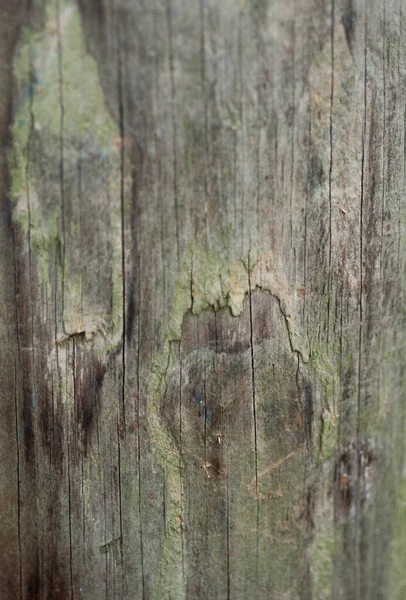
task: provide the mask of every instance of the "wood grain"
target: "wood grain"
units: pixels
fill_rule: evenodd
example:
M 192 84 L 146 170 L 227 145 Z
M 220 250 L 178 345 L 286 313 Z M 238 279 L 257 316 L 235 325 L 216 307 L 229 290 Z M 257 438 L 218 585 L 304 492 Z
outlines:
M 0 343 L 2 420 L 0 432 L 1 571 L 0 598 L 8 599 L 229 600 L 261 599 L 320 600 L 403 599 L 405 595 L 405 338 L 405 4 L 403 0 L 152 0 L 0 1 L 1 275 Z

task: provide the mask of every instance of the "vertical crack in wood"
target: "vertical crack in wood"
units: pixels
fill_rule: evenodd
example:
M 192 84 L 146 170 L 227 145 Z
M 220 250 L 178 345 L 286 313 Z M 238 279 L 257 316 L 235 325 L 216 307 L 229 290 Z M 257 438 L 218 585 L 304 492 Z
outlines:
M 122 504 L 122 483 L 121 460 L 121 435 L 120 428 L 121 430 L 119 414 L 117 414 L 117 435 L 118 467 L 118 482 L 119 518 L 120 540 L 120 551 L 121 565 L 123 565 L 123 557 L 124 553 L 123 544 L 123 520 L 122 511 L 123 513 Z
M 57 35 L 57 53 L 58 75 L 58 87 L 60 111 L 59 136 L 59 168 L 60 190 L 61 231 L 62 235 L 61 252 L 61 268 L 62 272 L 61 281 L 61 295 L 62 321 L 63 333 L 65 333 L 64 324 L 64 303 L 66 264 L 66 234 L 65 211 L 65 194 L 64 171 L 64 123 L 65 117 L 64 94 L 63 63 L 63 50 L 61 24 L 60 0 L 55 0 Z
M 137 391 L 136 410 L 137 432 L 137 466 L 138 488 L 138 499 L 139 521 L 140 545 L 141 571 L 142 585 L 142 596 L 143 600 L 146 598 L 145 578 L 144 555 L 143 525 L 142 512 L 142 487 L 141 464 L 141 442 L 140 419 L 140 380 L 141 358 L 140 348 L 141 344 L 141 308 L 142 304 L 141 289 L 141 285 L 138 286 L 138 303 L 139 309 L 138 313 L 137 336 L 137 368 L 136 379 Z M 138 255 L 138 273 L 142 272 L 141 271 L 140 259 Z
M 18 386 L 17 361 L 15 358 L 14 367 L 14 397 L 15 419 L 16 452 L 17 466 L 16 464 L 17 486 L 17 532 L 18 550 L 19 572 L 19 598 L 22 600 L 23 596 L 23 580 L 22 557 L 21 526 L 21 482 L 20 467 L 21 469 L 20 460 L 20 446 L 18 405 L 18 396 L 17 392 Z
M 260 183 L 260 173 L 261 155 L 260 151 L 261 145 L 261 77 L 261 41 L 260 18 L 259 12 L 257 9 L 255 19 L 256 43 L 256 58 L 257 80 L 256 90 L 257 96 L 256 119 L 256 189 L 256 229 L 257 239 L 261 242 L 260 231 L 260 192 L 261 188 Z
M 385 0 L 382 3 L 382 57 L 383 93 L 382 126 L 382 152 L 381 165 L 382 171 L 381 218 L 379 258 L 379 320 L 380 326 L 379 330 L 378 343 L 379 360 L 378 371 L 378 405 L 380 404 L 381 394 L 381 369 L 382 343 L 382 333 L 384 293 L 384 234 L 385 204 L 386 200 L 385 195 L 385 170 L 386 134 L 386 54 L 385 49 L 386 35 L 386 25 Z
M 179 375 L 179 473 L 180 495 L 180 524 L 181 542 L 182 564 L 182 580 L 184 585 L 186 585 L 185 568 L 185 557 L 184 524 L 184 489 L 183 480 L 184 470 L 183 466 L 184 460 L 184 453 L 182 433 L 182 383 L 183 385 L 182 376 L 182 365 L 181 342 L 179 340 L 178 345 Z
M 237 151 L 238 147 L 238 141 L 237 128 L 234 128 L 233 133 L 233 145 L 232 149 L 233 155 L 233 167 L 232 182 L 233 198 L 234 220 L 234 231 L 238 231 L 238 218 L 237 187 L 237 175 L 238 169 L 237 171 L 238 153 Z
M 31 219 L 31 201 L 30 176 L 31 146 L 35 120 L 34 115 L 33 107 L 35 76 L 32 61 L 32 48 L 30 42 L 29 47 L 29 63 L 28 67 L 29 75 L 29 119 L 30 117 L 29 132 L 26 147 L 26 167 L 25 171 L 26 185 L 26 202 L 28 223 L 27 224 L 27 234 L 29 273 L 30 307 L 31 333 L 32 361 L 34 368 L 35 360 L 34 329 L 34 300 L 33 291 L 32 268 L 32 256 L 31 233 L 32 224 Z
M 70 438 L 69 415 L 69 411 L 67 411 L 67 467 L 68 489 L 68 518 L 69 540 L 69 576 L 70 596 L 71 600 L 73 600 L 74 595 L 73 580 L 73 557 L 72 534 L 72 515 L 71 482 L 70 463 L 71 459 L 70 450 Z
M 82 155 L 83 145 L 82 147 L 82 140 L 79 145 L 77 164 L 78 197 L 79 209 L 78 220 L 79 218 L 79 238 L 80 248 L 83 248 L 85 244 L 85 239 L 83 235 L 84 220 L 83 215 L 84 196 L 83 189 Z M 85 277 L 84 258 L 81 252 L 80 257 L 80 302 L 80 314 L 83 319 L 83 305 L 84 291 Z
M 14 303 L 14 312 L 15 324 L 14 324 L 16 348 L 17 352 L 15 357 L 14 366 L 14 397 L 15 419 L 16 450 L 17 468 L 17 530 L 19 561 L 19 592 L 20 600 L 23 598 L 23 557 L 21 533 L 22 532 L 21 521 L 21 468 L 20 445 L 20 430 L 19 419 L 20 421 L 18 395 L 19 391 L 18 378 L 18 373 L 20 369 L 20 360 L 21 356 L 20 351 L 19 313 L 17 299 Z M 9 221 L 12 245 L 13 269 L 14 298 L 18 299 L 18 294 L 17 253 L 15 235 L 15 229 Z
M 117 69 L 119 121 L 120 149 L 120 216 L 121 238 L 121 266 L 122 288 L 122 375 L 121 396 L 123 422 L 125 430 L 126 421 L 125 398 L 126 360 L 126 259 L 125 254 L 126 250 L 125 243 L 125 230 L 124 179 L 125 149 L 124 145 L 125 137 L 124 105 L 123 90 L 123 70 L 121 40 L 118 19 L 116 25 L 117 59 Z
M 206 248 L 209 248 L 208 237 L 208 196 L 209 198 L 208 188 L 207 161 L 210 161 L 209 134 L 209 127 L 208 110 L 206 73 L 205 42 L 205 0 L 199 0 L 200 33 L 200 59 L 202 100 L 204 117 L 204 144 L 205 148 L 204 159 L 204 216 L 205 238 Z
M 226 505 L 227 509 L 226 516 L 226 525 L 227 529 L 226 532 L 226 544 L 227 554 L 226 558 L 227 572 L 227 600 L 231 600 L 231 581 L 230 558 L 230 552 L 231 548 L 230 543 L 230 457 L 228 456 L 227 474 L 226 481 Z
M 209 484 L 209 472 L 205 473 L 204 486 L 204 493 L 205 515 L 205 528 L 204 532 L 205 538 L 205 551 L 207 557 L 208 555 L 209 526 L 209 502 L 208 496 L 209 492 L 208 488 Z M 204 401 L 203 421 L 204 439 L 204 463 L 203 465 L 205 470 L 208 463 L 207 440 L 207 399 L 206 376 L 206 367 L 204 367 L 203 395 Z M 204 575 L 206 576 L 206 567 Z
M 163 505 L 162 507 L 163 513 L 162 517 L 163 515 L 164 534 L 166 538 L 168 533 L 167 528 L 167 508 L 166 504 L 167 500 L 166 501 L 167 491 L 167 481 L 166 468 L 164 464 L 162 468 L 163 478 Z
M 254 461 L 255 483 L 256 513 L 256 580 L 258 586 L 259 580 L 259 533 L 260 507 L 258 483 L 258 461 L 257 416 L 256 388 L 255 373 L 255 352 L 254 345 L 253 322 L 253 314 L 251 288 L 251 268 L 250 259 L 249 257 L 248 272 L 248 287 L 249 309 L 250 339 L 251 374 L 252 394 L 253 425 L 254 427 Z
M 169 65 L 170 87 L 171 102 L 172 126 L 173 176 L 173 183 L 174 205 L 175 214 L 176 236 L 176 241 L 178 268 L 180 268 L 180 245 L 179 222 L 178 188 L 177 173 L 178 169 L 177 150 L 177 135 L 176 112 L 176 93 L 174 67 L 173 31 L 172 14 L 172 9 L 171 0 L 166 0 L 166 9 L 168 33 L 168 57 Z
M 120 551 L 121 567 L 123 567 L 124 549 L 123 528 L 122 482 L 121 451 L 121 430 L 123 425 L 125 432 L 126 428 L 125 394 L 126 364 L 126 299 L 125 244 L 124 198 L 124 138 L 125 134 L 124 111 L 123 86 L 123 72 L 121 40 L 118 18 L 116 16 L 116 25 L 115 35 L 117 50 L 117 85 L 119 120 L 120 152 L 120 206 L 121 262 L 122 292 L 122 337 L 121 360 L 122 371 L 121 376 L 121 412 L 119 408 L 117 415 L 117 435 L 118 467 L 118 487 L 120 543 Z
M 84 458 L 82 453 L 81 456 L 81 488 L 82 510 L 82 537 L 83 551 L 86 547 L 86 528 L 85 507 L 85 495 L 84 484 L 85 480 L 84 467 Z M 85 551 L 84 554 L 84 565 L 86 561 L 85 558 Z
M 292 137 L 291 152 L 290 191 L 289 200 L 290 210 L 290 248 L 293 248 L 293 234 L 294 212 L 293 200 L 294 192 L 295 159 L 295 145 L 296 123 L 296 42 L 297 44 L 296 35 L 296 9 L 297 7 L 296 0 L 293 0 L 294 7 L 293 24 L 293 38 L 292 42 L 293 56 L 292 73 L 293 79 L 292 102 L 292 108 L 293 112 L 292 117 L 292 129 L 291 133 Z
M 241 145 L 241 183 L 240 187 L 241 201 L 241 218 L 239 226 L 241 229 L 241 248 L 242 254 L 244 257 L 245 223 L 245 168 L 246 164 L 245 159 L 245 133 L 244 129 L 245 125 L 244 120 L 244 88 L 243 57 L 242 23 L 243 11 L 241 7 L 238 13 L 238 62 L 239 84 L 239 111 L 240 123 Z M 237 154 L 237 163 L 238 161 L 238 152 Z M 237 146 L 238 144 L 238 137 L 237 139 Z
M 402 211 L 401 194 L 399 200 L 398 225 L 398 241 L 397 264 L 397 272 L 401 272 L 401 259 L 402 255 L 401 250 L 401 243 L 403 230 Z M 402 40 L 404 39 L 403 30 L 403 2 L 401 2 L 399 9 L 399 39 Z M 401 72 L 401 65 L 402 65 L 400 44 L 398 44 L 398 76 L 399 80 L 404 80 L 404 76 Z M 406 148 L 404 143 L 403 150 L 403 155 L 406 156 Z M 405 97 L 405 87 L 403 82 L 403 97 Z M 383 0 L 383 6 L 385 3 Z M 402 174 L 405 176 L 405 173 Z M 403 302 L 400 303 L 403 305 Z M 403 207 L 404 210 L 404 204 Z
M 355 600 L 360 600 L 361 596 L 360 563 L 360 511 L 361 507 L 360 488 L 360 429 L 362 382 L 362 370 L 363 366 L 362 362 L 363 342 L 362 338 L 363 332 L 362 328 L 363 324 L 363 292 L 364 270 L 363 262 L 364 258 L 363 245 L 364 241 L 363 228 L 364 219 L 365 169 L 365 149 L 367 129 L 367 47 L 368 43 L 367 0 L 364 0 L 364 7 L 365 20 L 364 27 L 364 74 L 363 97 L 363 119 L 362 142 L 361 169 L 360 221 L 359 258 L 360 281 L 358 305 L 359 305 L 358 359 L 358 378 L 356 429 L 355 460 L 355 531 L 354 535 L 355 549 L 354 565 L 355 571 Z
M 97 454 L 97 461 L 98 473 L 99 479 L 103 482 L 99 485 L 102 487 L 101 494 L 103 501 L 104 530 L 104 539 L 107 540 L 107 514 L 106 499 L 107 495 L 106 493 L 105 476 L 102 477 L 101 468 L 100 436 L 99 418 L 96 423 Z M 104 572 L 105 594 L 107 600 L 108 596 L 107 582 L 108 580 L 108 554 L 106 551 L 105 555 L 104 566 Z
M 160 255 L 162 274 L 162 306 L 166 308 L 166 279 L 165 256 L 165 221 L 164 200 L 161 188 L 162 174 L 162 166 L 161 161 L 157 161 L 157 205 L 160 225 L 159 229 L 160 237 Z M 153 16 L 154 46 L 155 58 L 153 64 L 153 100 L 151 110 L 153 121 L 157 121 L 157 116 L 154 111 L 158 101 L 156 94 L 160 88 L 159 81 L 160 68 L 159 53 L 159 44 L 160 34 L 158 18 L 158 11 L 156 7 L 156 0 L 153 1 Z M 159 145 L 160 141 L 155 128 L 153 133 L 154 147 L 154 151 L 158 154 Z M 166 314 L 163 310 L 161 317 L 164 330 L 166 323 Z
M 297 394 L 298 407 L 301 412 L 303 416 L 305 431 L 306 445 L 308 450 L 310 449 L 311 441 L 311 429 L 312 417 L 308 422 L 308 427 L 306 427 L 307 415 L 307 409 L 306 402 L 304 403 L 302 402 L 300 382 L 299 380 L 300 376 L 300 355 L 296 352 L 297 364 L 295 376 L 295 379 Z
M 403 190 L 403 198 L 406 198 L 406 102 L 404 103 L 403 122 Z M 400 5 L 400 39 L 404 39 L 403 27 L 403 2 Z M 400 250 L 400 244 L 404 237 L 404 227 L 401 226 L 401 212 L 399 215 L 399 252 Z M 404 279 L 402 279 L 401 290 L 401 305 L 404 306 Z M 403 208 L 405 211 L 405 203 L 403 203 Z M 404 87 L 404 93 L 406 93 L 406 89 Z M 399 69 L 400 67 L 400 59 L 399 61 Z
M 307 260 L 308 244 L 307 240 L 308 228 L 308 205 L 310 186 L 311 165 L 311 161 L 308 161 L 306 180 L 307 180 L 305 193 L 304 214 L 304 224 L 303 257 L 303 310 L 302 315 L 303 323 L 303 327 L 305 326 L 305 322 L 307 303 Z M 310 156 L 311 146 L 312 148 L 312 131 L 311 127 L 312 123 L 311 113 L 310 115 L 309 120 L 308 143 L 307 151 Z M 308 336 L 308 324 L 306 324 L 307 334 Z
M 342 452 L 342 426 L 343 404 L 344 385 L 343 352 L 343 322 L 344 290 L 344 280 L 341 283 L 341 302 L 340 321 L 339 344 L 339 384 L 338 407 L 337 439 L 337 456 L 341 456 Z M 339 520 L 338 519 L 339 506 L 341 493 L 340 482 L 340 478 L 337 477 L 335 488 L 335 495 L 333 507 L 335 521 Z M 321 418 L 323 419 L 323 414 L 321 414 Z
M 329 214 L 329 239 L 328 262 L 328 275 L 327 306 L 327 331 L 326 340 L 327 348 L 329 343 L 330 323 L 331 301 L 331 288 L 332 266 L 332 236 L 333 232 L 332 213 L 332 184 L 333 162 L 333 120 L 334 98 L 334 45 L 335 11 L 335 0 L 332 0 L 331 7 L 332 12 L 331 17 L 330 42 L 331 58 L 330 102 L 329 129 L 329 165 L 328 188 Z

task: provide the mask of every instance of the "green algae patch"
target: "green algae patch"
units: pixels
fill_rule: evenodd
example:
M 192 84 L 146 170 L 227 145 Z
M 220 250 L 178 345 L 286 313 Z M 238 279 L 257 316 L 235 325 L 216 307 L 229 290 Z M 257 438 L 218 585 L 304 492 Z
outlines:
M 181 599 L 186 597 L 186 583 L 184 577 L 183 549 L 182 478 L 180 456 L 169 433 L 161 422 L 160 403 L 165 391 L 166 377 L 172 366 L 171 345 L 167 342 L 163 351 L 156 359 L 149 383 L 149 392 L 151 400 L 148 405 L 149 409 L 148 414 L 150 435 L 153 450 L 159 464 L 163 466 L 165 481 L 164 491 L 165 497 L 166 514 L 165 533 L 162 539 L 157 569 L 156 593 L 159 598 L 172 597 Z
M 13 65 L 14 81 L 17 89 L 12 130 L 13 146 L 9 161 L 13 204 L 13 218 L 26 238 L 32 253 L 32 264 L 38 285 L 48 285 L 51 266 L 58 264 L 58 279 L 64 280 L 64 326 L 68 335 L 85 330 L 91 335 L 100 329 L 116 338 L 122 334 L 121 217 L 120 204 L 120 138 L 118 128 L 106 107 L 96 62 L 86 50 L 79 13 L 74 3 L 61 2 L 57 16 L 54 4 L 46 7 L 45 27 L 39 32 L 25 28 L 21 34 Z M 98 271 L 97 256 L 103 256 L 108 262 L 112 277 L 111 286 L 103 285 L 104 295 L 97 289 L 97 300 L 101 297 L 100 303 L 95 301 L 94 273 Z M 81 242 L 82 227 L 87 233 L 93 219 L 91 212 L 97 200 L 100 205 L 102 228 L 91 238 L 87 235 L 86 249 Z M 126 185 L 125 194 L 130 193 Z
M 285 296 L 287 288 L 271 277 L 265 278 L 263 272 L 270 272 L 267 261 L 268 256 L 259 256 L 253 264 L 252 257 L 234 257 L 230 251 L 218 253 L 207 250 L 201 244 L 191 244 L 185 254 L 174 285 L 169 332 L 169 339 L 180 339 L 182 319 L 189 310 L 196 316 L 209 306 L 215 310 L 228 307 L 233 316 L 238 316 L 243 312 L 244 300 L 250 291 L 254 291 L 257 287 L 268 291 L 280 300 L 281 306 L 285 306 L 287 302 Z
M 231 260 L 226 256 L 221 257 L 215 253 L 207 251 L 196 245 L 190 245 L 178 274 L 174 288 L 169 324 L 168 340 L 179 340 L 181 336 L 181 326 L 185 314 L 189 311 L 196 315 L 200 313 L 205 309 L 210 307 L 216 310 L 228 306 L 234 315 L 241 314 L 245 294 L 248 293 L 248 276 L 242 261 Z
M 63 128 L 65 135 L 84 135 L 90 130 L 93 138 L 100 146 L 111 150 L 118 132 L 117 127 L 106 108 L 103 93 L 100 85 L 97 66 L 93 58 L 87 53 L 83 38 L 80 16 L 74 5 L 66 4 L 60 15 L 60 41 L 57 32 L 57 24 L 49 18 L 47 28 L 42 32 L 31 33 L 27 28 L 22 34 L 13 67 L 15 81 L 19 90 L 17 112 L 13 130 L 14 140 L 20 142 L 26 140 L 30 126 L 31 107 L 37 131 L 44 128 L 49 132 L 59 136 L 61 132 L 61 116 L 63 120 Z

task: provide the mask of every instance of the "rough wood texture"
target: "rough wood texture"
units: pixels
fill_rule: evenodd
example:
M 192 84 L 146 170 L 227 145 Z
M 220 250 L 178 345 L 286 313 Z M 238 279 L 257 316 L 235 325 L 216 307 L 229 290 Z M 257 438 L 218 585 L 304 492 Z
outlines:
M 0 343 L 2 423 L 0 429 L 1 599 L 280 600 L 402 600 L 406 597 L 405 368 L 405 164 L 406 6 L 404 0 L 185 0 L 1 0 L 0 43 L 1 232 L 0 237 Z

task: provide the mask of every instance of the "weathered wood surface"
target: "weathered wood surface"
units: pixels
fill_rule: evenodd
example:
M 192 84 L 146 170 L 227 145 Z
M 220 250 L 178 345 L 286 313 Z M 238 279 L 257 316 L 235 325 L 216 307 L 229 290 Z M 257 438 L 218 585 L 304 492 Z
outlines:
M 1 550 L 0 595 L 1 599 L 206 599 L 401 600 L 406 597 L 405 370 L 405 158 L 406 6 L 404 0 L 110 0 L 0 1 L 0 130 L 1 144 L 0 325 L 1 403 L 0 452 Z

